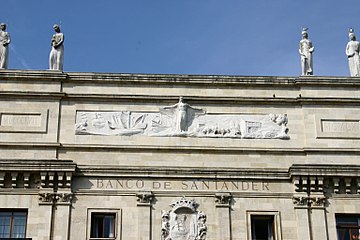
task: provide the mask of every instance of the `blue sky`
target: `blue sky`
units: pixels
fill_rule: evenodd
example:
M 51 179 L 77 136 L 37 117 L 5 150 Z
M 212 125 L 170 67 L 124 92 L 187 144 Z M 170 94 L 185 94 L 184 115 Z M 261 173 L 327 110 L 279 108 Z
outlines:
M 309 37 L 315 46 L 314 59 L 314 74 L 320 76 L 349 76 L 345 47 L 348 40 L 348 28 L 352 27 L 360 38 L 359 0 L 304 0 L 300 1 L 290 0 L 100 0 L 2 0 L 0 21 L 8 23 L 8 30 L 12 40 L 9 59 L 9 69 L 27 69 L 40 70 L 48 68 L 48 58 L 53 24 L 61 21 L 62 31 L 65 35 L 65 72 L 96 72 L 182 74 L 279 76 L 299 76 L 301 72 L 298 44 L 301 38 L 301 27 L 309 27 Z

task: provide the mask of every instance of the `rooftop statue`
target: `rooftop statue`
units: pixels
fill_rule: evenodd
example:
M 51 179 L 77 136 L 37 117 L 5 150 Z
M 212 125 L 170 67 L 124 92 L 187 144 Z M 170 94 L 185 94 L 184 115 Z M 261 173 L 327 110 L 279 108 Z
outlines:
M 309 75 L 313 75 L 313 65 L 312 54 L 314 50 L 314 48 L 311 41 L 308 38 L 308 34 L 307 32 L 308 28 L 303 28 L 302 33 L 302 40 L 300 41 L 299 52 L 301 57 L 302 75 L 303 76 Z
M 8 33 L 7 31 L 6 33 L 6 25 L 5 23 L 1 23 L 0 26 L 0 69 L 7 69 L 8 67 L 8 46 L 10 43 L 10 37 Z
M 350 28 L 349 31 L 349 42 L 347 43 L 346 50 L 346 54 L 348 58 L 349 64 L 350 73 L 351 77 L 359 77 L 360 75 L 360 58 L 359 53 L 360 49 L 360 45 L 358 41 L 356 41 L 356 37 L 352 28 Z
M 53 27 L 55 31 L 55 33 L 52 37 L 51 43 L 52 47 L 50 54 L 49 61 L 49 69 L 52 70 L 58 70 L 62 71 L 63 70 L 64 56 L 64 48 L 63 44 L 64 40 L 64 36 L 62 32 L 61 34 L 60 28 L 56 23 Z

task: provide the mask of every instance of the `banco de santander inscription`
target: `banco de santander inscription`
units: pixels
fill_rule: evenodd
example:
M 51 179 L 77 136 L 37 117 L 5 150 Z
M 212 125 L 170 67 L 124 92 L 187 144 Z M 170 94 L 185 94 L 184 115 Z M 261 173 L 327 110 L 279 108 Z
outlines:
M 270 183 L 265 181 L 227 181 L 193 180 L 165 181 L 138 180 L 132 179 L 97 179 L 95 180 L 91 180 L 92 188 L 98 189 L 109 190 L 172 190 L 195 191 L 219 191 L 270 191 L 271 187 Z

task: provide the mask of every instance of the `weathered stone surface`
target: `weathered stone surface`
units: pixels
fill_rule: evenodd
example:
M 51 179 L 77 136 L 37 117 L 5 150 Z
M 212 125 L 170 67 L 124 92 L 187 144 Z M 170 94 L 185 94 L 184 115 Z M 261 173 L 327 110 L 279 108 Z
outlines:
M 360 192 L 359 139 L 359 128 L 360 79 L 341 77 L 316 77 L 312 76 L 292 77 L 216 76 L 126 74 L 74 73 L 62 73 L 58 71 L 36 71 L 0 70 L 0 201 L 3 208 L 28 209 L 27 237 L 35 239 L 49 239 L 50 234 L 56 239 L 89 239 L 91 235 L 91 219 L 94 214 L 109 214 L 115 218 L 115 239 L 164 239 L 180 236 L 172 227 L 176 228 L 176 216 L 185 215 L 188 227 L 193 226 L 192 231 L 183 235 L 206 240 L 245 239 L 251 237 L 251 216 L 270 216 L 274 221 L 274 233 L 277 239 L 308 239 L 313 233 L 314 239 L 325 239 L 327 230 L 331 240 L 336 236 L 335 213 L 359 214 L 360 210 L 358 196 Z M 197 208 L 181 206 L 181 199 L 184 194 L 186 199 L 198 203 Z M 308 223 L 314 221 L 313 229 L 322 229 L 310 234 Z M 159 117 L 167 121 L 158 122 Z M 174 201 L 179 203 L 169 207 Z

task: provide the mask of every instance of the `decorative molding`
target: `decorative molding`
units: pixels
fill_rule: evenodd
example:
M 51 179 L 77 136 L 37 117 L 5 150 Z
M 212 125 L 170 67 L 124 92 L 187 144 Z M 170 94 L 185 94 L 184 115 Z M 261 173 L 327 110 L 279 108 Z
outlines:
M 63 172 L 48 171 L 44 172 L 40 172 L 41 188 L 71 188 L 71 181 L 73 173 L 74 172 Z
M 42 203 L 54 203 L 58 201 L 59 199 L 59 195 L 58 197 L 57 193 L 49 193 L 43 192 L 45 193 L 41 193 L 37 194 L 39 195 L 39 201 Z
M 294 195 L 293 200 L 294 205 L 308 207 L 324 207 L 327 201 L 327 198 L 323 196 L 314 197 L 310 196 L 295 196 Z
M 146 191 L 148 192 L 140 192 L 136 194 L 138 205 L 148 204 L 149 205 L 151 204 L 154 198 L 154 194 L 150 191 Z
M 27 189 L 34 188 L 39 188 L 38 179 L 38 175 L 35 173 L 16 171 L 1 171 L 0 174 L 0 188 L 23 188 Z
M 4 172 L 0 172 L 0 188 L 4 188 L 5 186 L 5 179 L 6 173 Z
M 194 199 L 190 200 L 187 199 L 183 196 L 180 200 L 176 201 L 169 205 L 173 208 L 173 211 L 176 211 L 181 208 L 187 208 L 191 210 L 193 212 L 195 212 L 198 206 L 198 202 L 197 204 Z
M 193 200 L 189 200 L 183 197 L 179 200 L 175 201 L 171 204 L 172 210 L 170 211 L 162 210 L 162 217 L 161 240 L 183 239 L 206 240 L 207 231 L 206 218 L 206 214 L 201 211 L 197 212 L 196 209 L 199 205 Z
M 233 198 L 231 194 L 232 193 L 216 193 L 215 196 L 215 202 L 217 206 L 230 206 L 231 202 Z
M 161 234 L 161 240 L 171 240 L 170 235 L 170 211 L 162 210 L 162 215 L 161 217 L 162 221 Z
M 42 203 L 50 203 L 54 204 L 59 203 L 71 203 L 73 198 L 74 193 L 63 193 L 45 192 L 41 192 L 37 195 L 39 195 L 39 202 Z
M 71 203 L 73 199 L 74 195 L 73 193 L 60 193 L 59 196 L 59 198 L 58 202 Z
M 313 202 L 311 202 L 313 206 L 317 206 L 321 207 L 325 206 L 326 202 L 327 202 L 327 198 L 325 197 L 314 197 L 310 200 Z
M 354 176 L 348 176 L 347 177 L 345 173 L 343 176 L 317 176 L 313 175 L 309 176 L 292 176 L 292 180 L 294 187 L 295 192 L 302 193 L 300 192 L 307 193 L 323 193 L 346 194 L 360 194 L 360 187 L 359 178 Z
M 207 233 L 207 229 L 206 220 L 207 218 L 205 213 L 201 211 L 199 211 L 197 215 L 198 227 L 197 231 L 198 233 L 196 240 L 205 240 L 206 238 Z
M 297 205 L 298 206 L 307 206 L 308 204 L 308 199 L 309 201 L 308 197 L 296 196 L 294 196 L 292 200 L 293 200 L 293 204 Z

